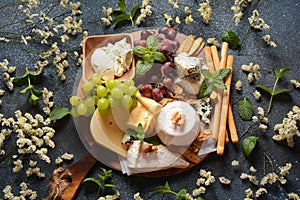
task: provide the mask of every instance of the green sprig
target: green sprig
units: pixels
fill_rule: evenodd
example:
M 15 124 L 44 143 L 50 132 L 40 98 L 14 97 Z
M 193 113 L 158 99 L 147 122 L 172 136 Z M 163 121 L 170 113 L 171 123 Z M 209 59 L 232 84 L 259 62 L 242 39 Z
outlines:
M 154 192 L 158 194 L 162 194 L 163 196 L 167 194 L 170 194 L 176 196 L 176 199 L 179 200 L 187 200 L 188 198 L 186 196 L 187 192 L 186 189 L 181 189 L 180 191 L 176 192 L 171 190 L 169 186 L 168 182 L 166 182 L 165 185 L 162 185 L 155 188 Z M 201 198 L 202 197 L 197 198 L 200 200 Z
M 272 103 L 274 96 L 279 95 L 277 94 L 288 93 L 291 91 L 288 89 L 280 89 L 276 90 L 277 85 L 279 80 L 280 79 L 287 73 L 292 69 L 288 68 L 285 68 L 281 67 L 279 71 L 276 71 L 274 68 L 273 71 L 275 74 L 276 78 L 275 82 L 273 86 L 273 88 L 271 91 L 268 87 L 261 85 L 257 85 L 256 88 L 260 89 L 268 93 L 270 96 L 269 104 L 268 109 L 268 114 L 271 111 Z
M 117 186 L 113 184 L 107 183 L 108 180 L 112 178 L 112 170 L 107 170 L 104 168 L 99 168 L 102 170 L 102 174 L 97 174 L 99 179 L 94 178 L 90 177 L 86 178 L 82 181 L 82 185 L 83 184 L 87 182 L 91 182 L 97 185 L 98 185 L 98 189 L 97 196 L 99 196 L 102 190 L 106 188 L 117 188 Z

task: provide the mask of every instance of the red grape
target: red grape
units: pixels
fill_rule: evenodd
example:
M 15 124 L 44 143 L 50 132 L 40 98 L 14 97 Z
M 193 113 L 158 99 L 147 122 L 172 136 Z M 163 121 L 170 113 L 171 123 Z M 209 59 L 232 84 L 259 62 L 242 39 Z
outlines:
M 158 39 L 161 40 L 166 39 L 166 35 L 162 33 L 159 33 L 157 36 Z
M 134 42 L 134 46 L 141 46 L 146 47 L 146 40 L 135 40 Z
M 146 40 L 150 35 L 154 35 L 153 34 L 151 31 L 147 30 L 143 30 L 142 32 L 141 30 L 140 36 L 141 40 Z
M 163 98 L 163 94 L 162 90 L 158 88 L 154 88 L 152 91 L 152 97 L 156 102 L 157 100 L 157 102 L 162 100 Z
M 168 92 L 169 91 L 171 90 L 172 92 L 173 86 L 173 80 L 169 78 L 164 78 L 162 83 L 165 88 L 167 88 Z
M 177 34 L 177 29 L 173 27 L 168 27 L 168 29 L 166 33 L 165 32 L 166 38 L 167 38 L 171 40 L 174 40 L 176 38 Z
M 153 87 L 149 84 L 145 84 L 147 85 L 143 85 L 139 87 L 139 91 L 142 95 L 147 97 L 152 98 L 152 93 Z

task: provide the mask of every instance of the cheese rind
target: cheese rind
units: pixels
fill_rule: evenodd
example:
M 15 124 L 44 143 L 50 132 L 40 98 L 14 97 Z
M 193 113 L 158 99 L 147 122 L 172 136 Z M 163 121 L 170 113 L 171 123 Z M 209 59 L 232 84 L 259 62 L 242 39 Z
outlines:
M 162 110 L 159 114 L 157 120 L 156 127 L 156 131 L 160 139 L 165 145 L 188 146 L 191 144 L 198 135 L 200 131 L 200 120 L 198 115 L 193 107 L 189 104 L 185 102 L 181 101 L 173 101 L 175 102 L 168 103 Z M 172 122 L 172 115 L 177 112 L 185 116 L 185 123 L 181 125 L 177 125 Z

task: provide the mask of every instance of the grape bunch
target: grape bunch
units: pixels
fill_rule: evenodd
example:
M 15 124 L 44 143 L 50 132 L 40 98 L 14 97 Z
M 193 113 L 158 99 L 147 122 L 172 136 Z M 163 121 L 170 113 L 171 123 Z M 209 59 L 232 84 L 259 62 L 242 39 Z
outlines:
M 134 107 L 138 104 L 135 96 L 138 90 L 135 84 L 134 80 L 129 79 L 122 81 L 112 79 L 108 80 L 104 83 L 102 83 L 100 74 L 95 73 L 88 82 L 83 83 L 81 87 L 85 98 L 81 98 L 78 96 L 72 96 L 70 99 L 70 103 L 73 107 L 70 113 L 74 116 L 88 116 L 92 115 L 95 110 L 95 106 L 101 114 L 107 114 L 109 107 L 116 107 L 121 106 L 126 109 Z
M 152 83 L 152 84 L 150 83 L 142 85 L 139 87 L 139 91 L 142 95 L 153 99 L 158 102 L 162 100 L 164 97 L 168 97 L 168 94 L 173 92 L 173 80 L 169 78 L 165 78 L 161 81 L 163 82 Z

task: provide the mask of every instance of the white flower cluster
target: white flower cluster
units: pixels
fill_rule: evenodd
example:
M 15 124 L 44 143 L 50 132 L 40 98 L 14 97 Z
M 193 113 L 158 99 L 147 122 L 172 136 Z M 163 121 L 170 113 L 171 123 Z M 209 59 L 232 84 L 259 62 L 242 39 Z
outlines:
M 200 8 L 197 10 L 200 14 L 204 23 L 207 24 L 209 24 L 211 18 L 212 12 L 212 8 L 210 6 L 210 2 L 209 0 L 205 0 L 204 2 L 199 4 Z
M 263 38 L 263 42 L 264 40 L 265 44 L 275 48 L 277 47 L 277 44 L 273 41 L 271 40 L 271 36 L 267 34 L 268 35 L 264 35 Z
M 294 85 L 295 88 L 300 88 L 300 82 L 296 80 L 293 79 L 289 81 Z
M 252 117 L 252 121 L 255 123 L 259 121 L 260 122 L 259 126 L 259 130 L 260 129 L 264 131 L 268 129 L 268 124 L 269 120 L 268 119 L 265 115 L 264 113 L 264 109 L 262 107 L 258 107 L 257 109 L 258 113 L 258 116 L 254 116 Z
M 235 160 L 234 159 L 231 163 L 232 166 L 234 167 L 238 167 L 239 165 L 239 161 Z
M 111 25 L 113 19 L 112 18 L 113 9 L 111 8 L 107 8 L 103 6 L 102 9 L 102 15 L 106 17 L 102 17 L 101 20 L 105 25 Z
M 267 24 L 265 22 L 263 18 L 261 18 L 259 13 L 258 10 L 255 9 L 254 11 L 253 9 L 252 16 L 248 18 L 249 23 L 251 28 L 253 28 L 255 30 L 264 30 L 262 29 L 269 30 L 270 28 L 271 27 Z
M 193 194 L 193 196 L 197 197 L 198 196 L 205 193 L 206 191 L 206 190 L 205 186 L 209 186 L 210 185 L 214 182 L 215 182 L 215 178 L 212 174 L 211 171 L 207 171 L 203 169 L 200 169 L 200 176 L 197 180 L 196 185 L 199 186 L 198 188 L 194 189 Z
M 215 38 L 208 38 L 207 40 L 207 44 L 213 46 L 219 47 L 220 45 L 217 39 Z
M 220 176 L 222 177 L 219 177 L 219 182 L 222 184 L 226 185 L 230 185 L 231 184 L 231 180 L 227 178 L 223 177 L 225 176 Z
M 287 117 L 284 118 L 281 124 L 277 124 L 274 126 L 274 130 L 278 132 L 278 134 L 273 136 L 273 140 L 279 141 L 286 140 L 289 147 L 293 147 L 294 145 L 294 136 L 300 137 L 300 133 L 297 124 L 300 120 L 300 109 L 297 105 L 293 106 L 291 111 L 288 112 Z
M 164 13 L 163 16 L 166 21 L 166 26 L 170 26 L 169 27 L 171 26 L 171 21 L 173 20 L 172 16 L 166 13 Z
M 242 65 L 241 68 L 243 71 L 248 73 L 248 75 L 247 79 L 249 83 L 251 83 L 255 80 L 260 80 L 261 76 L 260 68 L 258 64 L 251 63 L 248 65 Z
M 115 200 L 120 198 L 120 194 L 119 191 L 116 191 L 116 193 L 112 195 L 107 195 L 103 197 L 99 197 L 98 200 Z
M 17 110 L 15 113 L 16 120 L 12 117 L 6 118 L 0 113 L 0 121 L 2 128 L 0 134 L 0 149 L 2 154 L 6 154 L 3 148 L 4 141 L 13 133 L 16 133 L 17 137 L 16 143 L 18 154 L 13 156 L 14 161 L 13 162 L 15 166 L 13 169 L 14 172 L 19 172 L 23 168 L 23 164 L 21 158 L 24 155 L 30 155 L 35 154 L 42 160 L 48 163 L 52 162 L 47 154 L 48 150 L 47 147 L 54 148 L 55 144 L 52 139 L 55 133 L 54 129 L 48 126 L 51 122 L 49 118 L 45 119 L 42 115 L 38 114 L 33 116 L 29 113 L 22 114 L 21 110 Z M 38 175 L 40 177 L 44 177 L 44 174 L 40 172 L 40 169 L 36 167 L 36 163 L 30 159 L 29 164 L 30 168 L 26 172 L 27 176 L 34 174 Z
M 45 107 L 43 107 L 43 110 L 45 114 L 49 115 L 51 112 L 51 108 L 53 107 L 54 103 L 55 102 L 49 100 L 53 97 L 53 92 L 49 91 L 48 90 L 46 87 L 44 87 L 42 93 L 43 98 L 43 102 L 45 105 Z
M 65 153 L 63 155 L 58 157 L 55 159 L 55 163 L 56 165 L 60 165 L 63 161 L 64 160 L 72 160 L 74 156 L 73 154 Z
M 138 192 L 134 194 L 134 200 L 143 200 L 143 198 L 141 197 L 139 192 Z
M 143 0 L 142 3 L 140 11 L 140 15 L 138 16 L 136 21 L 136 25 L 140 25 L 143 20 L 146 20 L 144 19 L 148 16 L 151 16 L 152 15 L 152 11 L 151 10 L 152 6 L 150 4 L 151 0 Z
M 6 59 L 4 59 L 3 62 L 0 62 L 0 68 L 2 71 L 2 76 L 9 90 L 12 91 L 14 88 L 13 81 L 12 83 L 13 78 L 11 78 L 10 73 L 11 75 L 14 71 L 15 73 L 16 67 L 12 66 L 8 66 L 9 64 L 8 60 Z M 5 93 L 1 92 L 4 93 L 1 95 L 0 96 L 2 96 Z
M 234 13 L 234 18 L 236 27 L 238 25 L 243 15 L 243 9 L 246 8 L 251 1 L 252 0 L 235 0 L 234 6 L 231 7 L 231 9 Z
M 11 185 L 7 185 L 3 190 L 4 195 L 3 198 L 3 199 L 16 200 L 23 200 L 28 199 L 25 197 L 27 197 L 32 200 L 33 200 L 37 199 L 37 195 L 36 191 L 32 191 L 34 190 L 28 188 L 28 185 L 24 182 L 23 181 L 20 185 L 21 191 L 20 189 L 20 194 L 19 196 L 15 196 L 12 192 L 12 187 Z
M 237 91 L 241 91 L 242 89 L 242 84 L 241 80 L 237 80 L 235 84 L 235 88 Z

